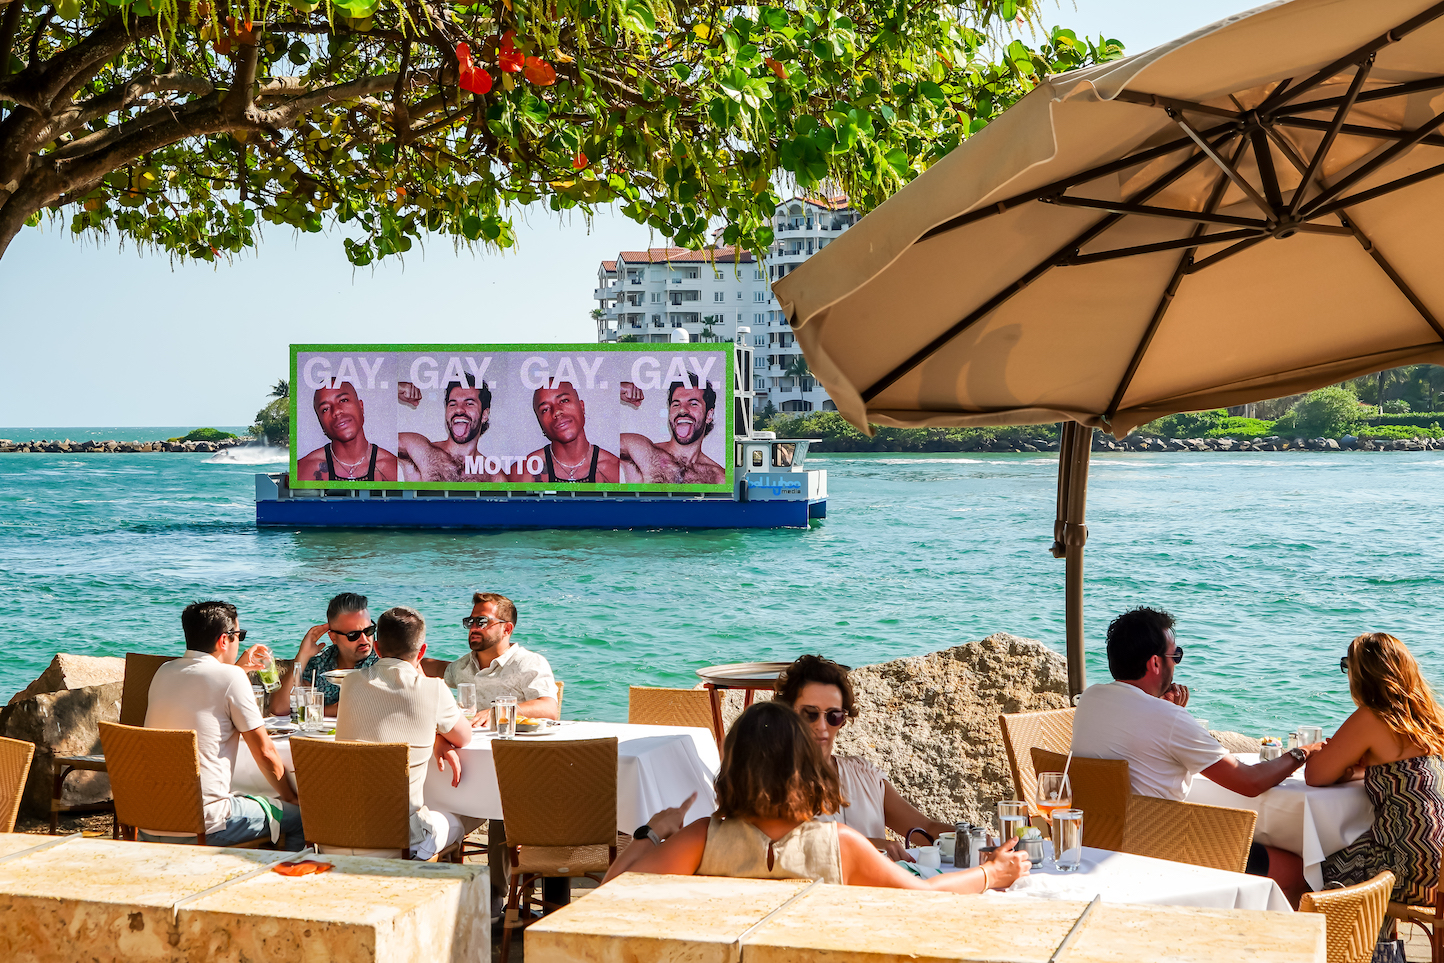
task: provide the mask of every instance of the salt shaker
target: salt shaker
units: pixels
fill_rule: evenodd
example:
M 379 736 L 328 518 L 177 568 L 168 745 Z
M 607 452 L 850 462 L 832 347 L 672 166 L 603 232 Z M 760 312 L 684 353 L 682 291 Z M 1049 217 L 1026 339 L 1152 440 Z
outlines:
M 967 866 L 970 868 L 980 866 L 982 862 L 982 850 L 988 846 L 988 830 L 984 827 L 974 827 L 969 831 L 968 852 L 968 861 Z

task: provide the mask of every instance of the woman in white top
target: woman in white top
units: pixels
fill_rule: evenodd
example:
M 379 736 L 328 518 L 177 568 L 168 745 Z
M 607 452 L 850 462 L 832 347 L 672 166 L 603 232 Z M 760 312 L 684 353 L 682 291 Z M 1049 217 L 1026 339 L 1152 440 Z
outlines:
M 1027 855 L 1012 839 L 981 866 L 922 880 L 889 861 L 866 839 L 848 826 L 813 819 L 816 813 L 834 813 L 845 804 L 837 776 L 799 716 L 782 702 L 760 702 L 745 710 L 725 736 L 722 768 L 716 780 L 717 810 L 711 817 L 697 820 L 656 846 L 640 838 L 609 869 L 607 881 L 624 871 L 648 873 L 782 879 L 811 878 L 825 883 L 976 893 L 992 888 L 1005 889 L 1031 869 Z
M 837 773 L 847 803 L 837 814 L 817 817 L 835 820 L 856 830 L 893 859 L 911 860 L 902 841 L 886 839 L 888 828 L 902 837 L 917 827 L 933 837 L 954 830 L 955 824 L 928 818 L 899 793 L 876 767 L 859 757 L 833 753 L 836 737 L 848 720 L 860 714 L 846 667 L 817 655 L 804 655 L 779 675 L 776 684 L 776 698 L 795 708 L 810 731 L 831 768 Z

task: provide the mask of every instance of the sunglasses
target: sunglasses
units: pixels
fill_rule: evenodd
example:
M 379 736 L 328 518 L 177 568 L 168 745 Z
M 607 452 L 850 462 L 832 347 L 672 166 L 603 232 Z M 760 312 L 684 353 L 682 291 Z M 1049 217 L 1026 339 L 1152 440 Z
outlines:
M 828 726 L 832 728 L 838 728 L 842 726 L 848 717 L 844 709 L 830 709 L 825 711 L 810 707 L 804 707 L 797 710 L 802 718 L 809 724 L 815 723 L 820 717 L 824 717 Z
M 328 627 L 328 631 L 335 636 L 346 638 L 349 642 L 355 642 L 363 635 L 370 637 L 374 637 L 378 628 L 374 622 L 362 629 L 346 632 Z
M 1348 675 L 1349 669 L 1349 657 L 1346 655 L 1341 657 L 1339 663 L 1341 672 Z
M 506 620 L 499 619 L 486 616 L 473 616 L 461 619 L 461 624 L 468 629 L 475 628 L 484 628 L 493 623 L 504 623 Z
M 1184 657 L 1184 650 L 1182 647 L 1176 646 L 1173 654 L 1164 657 L 1171 659 L 1176 665 L 1182 662 Z
M 247 636 L 247 630 L 241 629 L 230 631 L 228 634 L 235 637 L 238 642 L 244 642 Z

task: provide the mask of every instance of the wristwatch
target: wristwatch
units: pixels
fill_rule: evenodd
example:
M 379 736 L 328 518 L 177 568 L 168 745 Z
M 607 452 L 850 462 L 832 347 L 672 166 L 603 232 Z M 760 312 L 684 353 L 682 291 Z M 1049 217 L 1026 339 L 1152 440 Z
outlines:
M 648 839 L 655 845 L 660 846 L 663 841 L 648 824 L 643 824 L 634 831 L 633 835 L 634 839 Z
M 1299 765 L 1303 765 L 1308 759 L 1307 753 L 1300 747 L 1296 746 L 1289 749 L 1287 752 Z

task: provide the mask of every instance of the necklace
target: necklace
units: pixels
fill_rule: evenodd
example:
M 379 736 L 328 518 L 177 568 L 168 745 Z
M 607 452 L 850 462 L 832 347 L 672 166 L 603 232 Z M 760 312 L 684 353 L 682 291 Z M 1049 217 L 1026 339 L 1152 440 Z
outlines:
M 575 481 L 575 471 L 590 461 L 594 445 L 589 445 L 587 454 L 582 460 L 577 463 L 569 465 L 561 461 L 556 456 L 555 448 L 553 448 L 553 461 L 554 467 L 563 467 L 567 469 L 567 480 L 571 481 Z
M 332 448 L 332 457 L 333 465 L 339 465 L 344 466 L 348 469 L 348 473 L 344 476 L 336 475 L 336 478 L 344 480 L 356 480 L 355 472 L 363 464 L 367 463 L 369 459 L 369 452 L 356 462 L 348 462 L 339 458 L 339 457 Z

